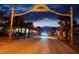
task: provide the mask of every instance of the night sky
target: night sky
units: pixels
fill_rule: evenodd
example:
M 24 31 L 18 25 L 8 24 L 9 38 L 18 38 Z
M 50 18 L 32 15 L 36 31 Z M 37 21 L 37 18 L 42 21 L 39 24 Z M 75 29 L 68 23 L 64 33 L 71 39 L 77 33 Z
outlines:
M 59 22 L 58 17 L 58 15 L 53 14 L 50 12 L 42 12 L 44 13 L 37 12 L 33 12 L 35 13 L 31 12 L 25 15 L 23 16 L 25 16 L 25 20 L 28 21 L 33 21 L 34 25 L 41 26 L 59 26 L 57 22 Z M 64 13 L 70 10 L 69 9 L 70 6 L 66 4 L 46 4 L 50 9 L 61 13 Z M 14 6 L 16 14 L 17 13 L 21 13 L 29 10 L 33 8 L 36 4 L 18 4 L 14 5 Z M 4 4 L 0 4 L 0 11 L 3 11 L 5 14 L 5 16 L 10 16 L 11 14 L 11 9 L 12 5 L 6 4 L 2 5 Z M 79 16 L 79 5 L 77 4 L 71 6 L 75 7 L 74 8 L 74 19 L 78 21 L 79 23 L 79 18 L 78 20 Z

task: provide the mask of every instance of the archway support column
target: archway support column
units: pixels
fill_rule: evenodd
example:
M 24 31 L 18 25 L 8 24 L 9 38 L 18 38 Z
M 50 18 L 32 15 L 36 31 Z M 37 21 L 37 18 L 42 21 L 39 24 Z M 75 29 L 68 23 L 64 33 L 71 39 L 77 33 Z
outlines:
M 70 41 L 70 46 L 73 47 L 74 47 L 74 22 L 73 24 L 74 20 L 73 13 L 73 9 L 72 5 L 70 10 L 71 14 L 70 17 L 71 25 L 70 23 L 71 28 L 70 35 L 71 36 Z
M 14 6 L 12 4 L 12 10 L 11 17 L 10 28 L 9 36 L 9 40 L 7 41 L 11 41 L 12 39 L 12 34 L 13 24 L 14 12 L 15 14 L 14 10 Z

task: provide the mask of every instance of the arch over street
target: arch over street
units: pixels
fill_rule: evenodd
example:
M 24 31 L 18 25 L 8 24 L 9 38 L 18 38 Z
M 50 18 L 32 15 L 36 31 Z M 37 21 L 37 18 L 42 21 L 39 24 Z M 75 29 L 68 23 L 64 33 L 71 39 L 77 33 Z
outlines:
M 74 28 L 73 23 L 74 18 L 73 17 L 73 7 L 71 5 L 70 10 L 67 14 L 64 14 L 54 11 L 49 8 L 47 8 L 49 7 L 44 4 L 39 4 L 35 6 L 33 6 L 35 7 L 25 12 L 20 14 L 16 14 L 15 11 L 14 6 L 12 4 L 12 9 L 11 20 L 10 27 L 9 40 L 7 41 L 11 41 L 12 35 L 13 23 L 13 18 L 16 16 L 21 16 L 26 14 L 30 12 L 51 12 L 60 16 L 69 16 L 70 17 L 71 25 L 71 31 L 70 36 L 71 34 L 70 43 L 71 47 L 75 46 L 74 45 L 74 36 L 73 32 Z

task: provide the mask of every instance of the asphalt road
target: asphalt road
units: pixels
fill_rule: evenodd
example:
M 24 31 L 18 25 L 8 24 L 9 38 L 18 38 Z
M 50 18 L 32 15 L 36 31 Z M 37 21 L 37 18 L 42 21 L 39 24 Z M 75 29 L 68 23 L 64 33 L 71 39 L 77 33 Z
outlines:
M 74 50 L 62 42 L 58 40 L 51 40 L 45 39 L 41 38 L 43 39 L 30 39 L 26 40 L 28 39 L 23 39 L 17 40 L 7 43 L 3 45 L 0 45 L 0 54 L 72 54 L 76 53 L 75 50 Z

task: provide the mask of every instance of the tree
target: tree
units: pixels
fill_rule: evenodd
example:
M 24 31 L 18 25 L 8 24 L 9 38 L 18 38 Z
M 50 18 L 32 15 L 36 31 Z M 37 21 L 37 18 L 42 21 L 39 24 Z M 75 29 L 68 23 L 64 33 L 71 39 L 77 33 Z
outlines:
M 41 27 L 39 26 L 36 27 L 37 31 L 41 32 L 39 31 L 41 31 Z
M 0 11 L 0 15 L 2 23 L 4 23 L 4 12 Z
M 60 19 L 59 25 L 60 23 L 60 28 L 61 30 L 60 31 L 62 39 L 64 38 L 65 40 L 69 40 L 67 39 L 68 37 L 68 33 L 70 30 L 70 17 L 66 16 L 59 16 L 59 21 Z M 64 35 L 63 37 L 63 33 L 65 33 Z

